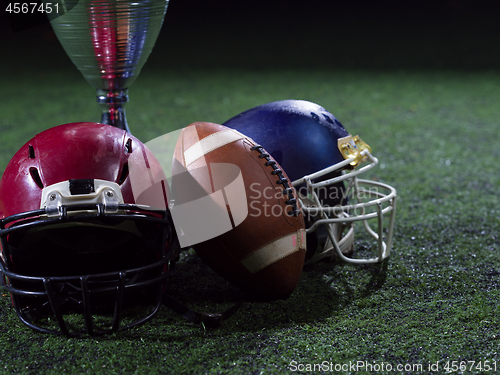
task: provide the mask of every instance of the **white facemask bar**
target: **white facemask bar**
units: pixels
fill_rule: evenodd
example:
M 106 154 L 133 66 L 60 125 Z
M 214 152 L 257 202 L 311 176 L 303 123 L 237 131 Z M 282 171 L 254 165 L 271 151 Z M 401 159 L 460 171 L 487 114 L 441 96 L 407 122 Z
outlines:
M 292 183 L 295 187 L 305 182 L 307 187 L 308 199 L 302 199 L 299 193 L 299 197 L 304 215 L 320 215 L 320 219 L 314 222 L 312 226 L 307 229 L 307 233 L 313 232 L 320 225 L 324 225 L 328 232 L 329 240 L 323 250 L 313 255 L 308 263 L 312 263 L 324 257 L 333 256 L 332 251 L 334 249 L 339 258 L 346 262 L 358 264 L 378 263 L 389 257 L 392 244 L 397 193 L 395 189 L 389 185 L 368 180 L 357 179 L 356 176 L 369 170 L 378 164 L 378 159 L 371 155 L 369 150 L 365 149 L 360 153 L 369 164 L 357 170 L 353 170 L 331 179 L 315 183 L 311 181 L 334 171 L 339 171 L 353 162 L 355 158 L 350 158 L 310 175 L 297 180 Z M 347 257 L 345 254 L 354 241 L 354 234 L 352 226 L 346 235 L 337 241 L 333 226 L 361 220 L 365 229 L 369 235 L 377 241 L 377 256 L 369 259 L 358 259 Z M 349 180 L 345 195 L 352 191 L 351 198 L 355 198 L 359 203 L 333 207 L 323 207 L 316 193 L 315 189 L 328 186 L 345 180 Z M 384 227 L 384 217 L 390 213 L 386 242 L 383 235 Z M 377 231 L 373 230 L 369 225 L 367 219 L 378 218 Z M 362 202 L 363 196 L 370 198 L 369 202 Z M 306 204 L 312 201 L 313 206 Z M 352 211 L 356 214 L 346 214 Z M 373 188 L 368 190 L 366 186 Z M 328 246 L 330 241 L 332 246 Z

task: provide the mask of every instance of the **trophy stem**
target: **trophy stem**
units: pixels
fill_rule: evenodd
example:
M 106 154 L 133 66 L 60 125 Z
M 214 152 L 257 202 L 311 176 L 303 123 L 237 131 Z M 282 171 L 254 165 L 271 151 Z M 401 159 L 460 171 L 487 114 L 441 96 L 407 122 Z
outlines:
M 130 133 L 126 118 L 124 105 L 128 102 L 128 89 L 114 91 L 98 89 L 97 92 L 97 101 L 101 107 L 102 112 L 101 119 L 101 123 L 115 126 L 126 131 L 126 132 Z

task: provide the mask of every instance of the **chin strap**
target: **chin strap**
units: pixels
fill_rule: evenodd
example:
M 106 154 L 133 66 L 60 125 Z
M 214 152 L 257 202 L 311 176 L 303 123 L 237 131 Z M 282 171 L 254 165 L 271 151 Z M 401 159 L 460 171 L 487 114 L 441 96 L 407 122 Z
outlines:
M 216 328 L 220 326 L 224 320 L 226 320 L 232 316 L 239 308 L 242 305 L 243 301 L 241 301 L 225 311 L 221 313 L 200 313 L 192 310 L 183 304 L 167 294 L 163 293 L 162 297 L 162 301 L 163 305 L 169 308 L 183 317 L 190 322 L 212 328 Z

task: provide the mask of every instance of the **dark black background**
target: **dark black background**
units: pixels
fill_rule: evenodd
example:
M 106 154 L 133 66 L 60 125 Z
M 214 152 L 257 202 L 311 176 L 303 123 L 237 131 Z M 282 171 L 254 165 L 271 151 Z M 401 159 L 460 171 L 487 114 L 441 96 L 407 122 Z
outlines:
M 196 22 L 208 22 L 212 21 L 223 22 L 254 20 L 260 19 L 265 22 L 279 22 L 287 18 L 291 20 L 304 20 L 309 19 L 318 22 L 329 22 L 333 23 L 343 17 L 353 18 L 362 17 L 377 17 L 381 21 L 394 18 L 407 19 L 445 18 L 456 16 L 477 17 L 494 16 L 493 12 L 498 12 L 500 6 L 499 2 L 479 0 L 475 1 L 465 0 L 381 0 L 350 0 L 346 1 L 332 0 L 259 0 L 248 1 L 226 0 L 213 1 L 193 0 L 171 0 L 169 10 L 172 21 L 179 20 L 185 21 L 189 19 Z
M 454 0 L 417 1 L 413 0 L 387 0 L 383 1 L 353 0 L 348 1 L 330 0 L 255 0 L 251 1 L 225 0 L 170 0 L 167 18 L 168 23 L 179 24 L 200 24 L 246 22 L 250 21 L 264 23 L 308 22 L 312 21 L 334 23 L 342 18 L 353 18 L 374 17 L 384 22 L 391 18 L 406 19 L 415 19 L 444 18 L 457 15 L 476 16 L 488 16 L 500 8 L 495 2 Z M 4 12 L 2 16 L 1 29 L 4 34 L 15 33 L 43 23 L 45 19 L 38 14 L 32 15 L 15 15 Z M 9 2 L 24 2 L 24 0 L 0 0 L 3 10 Z M 25 0 L 29 3 L 43 0 Z
M 418 1 L 414 0 L 369 1 L 365 0 L 342 1 L 334 0 L 255 0 L 251 1 L 225 0 L 171 0 L 162 30 L 148 65 L 155 67 L 172 66 L 194 68 L 228 67 L 233 68 L 305 68 L 422 69 L 497 69 L 500 65 L 500 2 L 455 0 Z M 3 9 L 0 15 L 0 47 L 3 51 L 2 60 L 13 68 L 32 57 L 39 59 L 39 65 L 47 64 L 53 68 L 68 62 L 48 24 L 39 18 L 8 16 L 3 10 L 6 0 L 1 0 Z
M 161 42 L 169 42 L 171 47 L 180 52 L 179 58 L 183 65 L 195 64 L 189 58 L 196 58 L 195 50 L 207 55 L 215 54 L 220 57 L 205 61 L 206 66 L 226 65 L 231 67 L 258 68 L 297 68 L 301 67 L 383 69 L 497 69 L 500 64 L 500 1 L 468 0 L 388 0 L 384 1 L 354 0 L 347 1 L 331 0 L 273 0 L 233 1 L 171 0 Z

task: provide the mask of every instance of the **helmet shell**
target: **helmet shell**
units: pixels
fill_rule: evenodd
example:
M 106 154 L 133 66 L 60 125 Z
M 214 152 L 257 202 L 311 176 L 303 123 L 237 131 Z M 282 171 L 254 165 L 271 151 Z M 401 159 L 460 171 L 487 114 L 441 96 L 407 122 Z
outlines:
M 302 100 L 283 100 L 265 104 L 246 111 L 226 121 L 223 125 L 237 130 L 251 138 L 256 142 L 262 145 L 276 160 L 284 169 L 292 181 L 328 167 L 344 160 L 337 146 L 337 140 L 349 135 L 338 119 L 324 108 L 317 104 Z
M 144 158 L 142 163 L 152 170 L 153 175 L 161 175 L 162 171 L 161 167 L 152 154 L 138 139 L 121 129 L 109 125 L 85 122 L 56 126 L 38 134 L 21 147 L 8 164 L 0 182 L 0 217 L 4 218 L 15 214 L 39 209 L 43 188 L 59 182 L 75 179 L 99 179 L 114 182 L 120 186 L 124 202 L 132 204 L 137 203 L 133 195 L 129 172 L 129 159 L 134 151 L 140 148 L 142 152 L 135 153 Z M 141 168 L 135 168 L 139 173 Z

